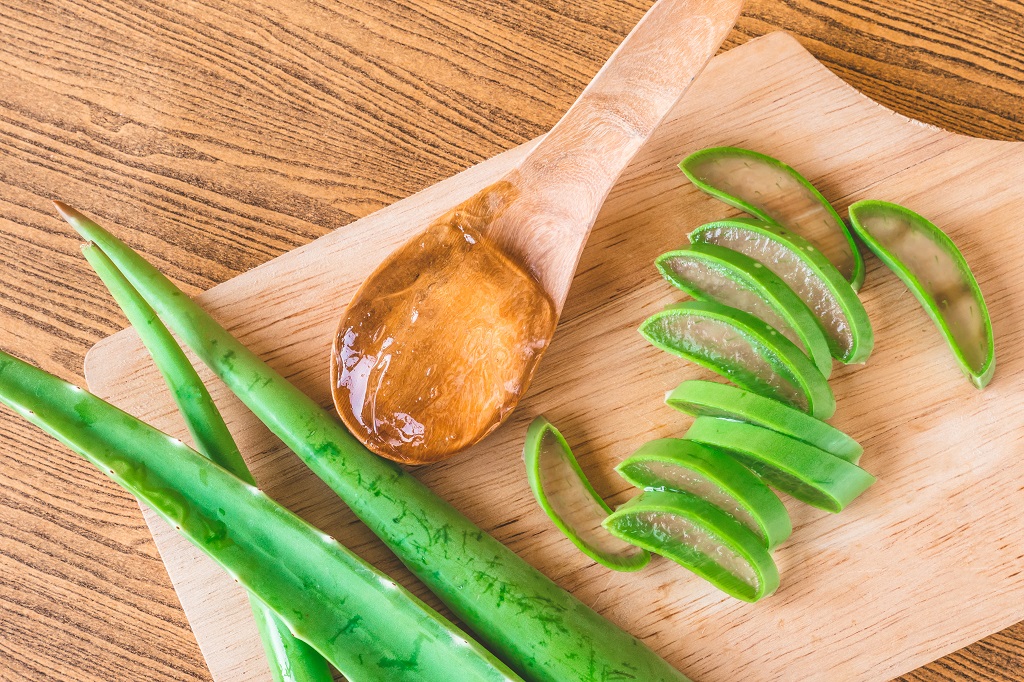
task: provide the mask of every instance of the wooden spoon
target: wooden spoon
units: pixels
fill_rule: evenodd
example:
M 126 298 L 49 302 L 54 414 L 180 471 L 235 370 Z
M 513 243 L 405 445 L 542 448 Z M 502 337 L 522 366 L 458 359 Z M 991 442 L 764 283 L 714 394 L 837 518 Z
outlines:
M 584 246 L 601 207 L 619 175 L 713 55 L 737 19 L 742 0 L 659 0 L 645 15 L 566 114 L 514 171 L 437 219 L 429 228 L 388 257 L 361 287 L 340 321 L 331 360 L 332 389 L 337 410 L 349 429 L 373 451 L 401 462 L 424 463 L 443 459 L 480 440 L 500 424 L 519 402 L 553 333 Z

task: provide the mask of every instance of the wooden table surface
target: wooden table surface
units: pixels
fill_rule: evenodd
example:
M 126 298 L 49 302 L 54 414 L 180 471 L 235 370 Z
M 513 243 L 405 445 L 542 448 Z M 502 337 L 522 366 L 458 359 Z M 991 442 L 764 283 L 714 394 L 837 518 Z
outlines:
M 0 347 L 83 386 L 83 356 L 95 342 L 127 324 L 80 257 L 79 240 L 56 218 L 48 200 L 60 197 L 117 230 L 190 293 L 197 293 L 543 132 L 555 122 L 647 8 L 651 0 L 507 0 L 290 0 L 266 1 L 6 0 L 0 12 Z M 86 463 L 3 411 L 0 424 L 0 680 L 206 680 L 208 673 L 135 501 Z M 751 0 L 726 47 L 780 28 L 788 30 L 840 77 L 891 109 L 956 132 L 998 139 L 1024 140 L 1024 2 L 969 0 Z M 904 680 L 1024 680 L 1024 624 L 1019 624 L 905 676 Z

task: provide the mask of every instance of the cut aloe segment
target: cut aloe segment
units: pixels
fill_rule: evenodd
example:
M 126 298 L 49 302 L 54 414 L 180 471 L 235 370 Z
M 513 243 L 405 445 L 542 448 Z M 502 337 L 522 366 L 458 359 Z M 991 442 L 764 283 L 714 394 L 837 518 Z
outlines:
M 860 289 L 864 276 L 863 262 L 849 231 L 840 217 L 821 193 L 793 168 L 773 158 L 753 151 L 732 147 L 719 147 L 698 151 L 680 162 L 680 168 L 699 189 L 758 218 L 793 231 L 809 241 L 831 262 L 855 290 Z
M 760 537 L 767 548 L 771 549 L 787 539 L 793 531 L 789 515 L 779 498 L 754 474 L 726 454 L 703 446 L 695 442 L 677 438 L 665 438 L 648 442 L 616 467 L 616 471 L 631 484 L 646 490 L 675 492 L 695 495 L 724 511 Z
M 837 513 L 869 487 L 877 479 L 858 466 L 820 449 L 766 428 L 742 422 L 702 416 L 697 418 L 683 437 L 709 446 L 723 449 L 775 488 L 814 507 Z
M 803 349 L 822 374 L 828 379 L 832 369 L 832 360 L 825 336 L 811 311 L 789 286 L 761 264 L 750 257 L 732 250 L 712 245 L 701 245 L 700 249 L 684 249 L 665 253 L 655 260 L 656 267 L 669 282 L 699 300 L 712 300 L 752 314 L 766 322 Z
M 852 438 L 824 422 L 785 405 L 779 402 L 733 386 L 700 380 L 690 380 L 682 383 L 665 398 L 669 406 L 694 416 L 710 416 L 747 422 L 764 427 L 802 441 L 854 464 L 858 462 L 864 449 Z
M 648 552 L 611 534 L 601 524 L 612 511 L 593 488 L 580 468 L 566 441 L 557 429 L 540 415 L 528 427 L 524 449 L 527 477 L 531 489 L 539 504 L 560 531 L 588 556 L 606 567 L 621 571 L 635 571 L 645 567 L 651 558 Z
M 779 574 L 771 555 L 758 536 L 731 516 L 708 502 L 692 495 L 651 491 L 642 493 L 617 509 L 603 524 L 609 531 L 622 539 L 673 560 L 728 594 L 744 601 L 753 602 L 773 593 L 779 585 Z
M 994 341 L 990 315 L 977 282 L 961 252 L 946 235 L 927 219 L 899 205 L 880 201 L 859 201 L 849 207 L 850 217 L 854 228 L 868 246 L 909 288 L 942 333 L 962 370 L 977 388 L 983 388 L 991 379 L 995 369 Z
M 690 360 L 720 374 L 746 389 L 781 400 L 820 418 L 827 418 L 835 412 L 835 399 L 824 377 L 799 348 L 768 324 L 748 313 L 716 303 L 703 301 L 691 301 L 670 306 L 647 319 L 640 327 L 640 333 L 655 346 Z
M 855 292 L 831 264 L 810 242 L 783 228 L 759 220 L 737 218 L 712 222 L 698 228 L 688 236 L 696 249 L 698 244 L 711 244 L 732 249 L 749 256 L 760 262 L 788 284 L 814 313 L 825 334 L 832 356 L 847 364 L 865 362 L 873 346 L 873 333 L 867 314 Z

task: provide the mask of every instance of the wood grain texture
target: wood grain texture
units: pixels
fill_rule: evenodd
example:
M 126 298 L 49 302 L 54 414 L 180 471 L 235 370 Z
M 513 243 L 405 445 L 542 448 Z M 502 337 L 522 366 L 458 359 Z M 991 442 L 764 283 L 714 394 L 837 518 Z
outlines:
M 57 195 L 126 233 L 130 242 L 194 294 L 543 132 L 557 120 L 648 6 L 648 0 L 573 2 L 388 1 L 297 2 L 93 2 L 13 0 L 0 6 L 0 232 L 5 240 L 0 263 L 0 346 L 79 383 L 84 353 L 95 341 L 125 325 L 77 252 L 77 241 L 52 213 L 47 200 Z M 0 463 L 0 679 L 155 680 L 209 679 L 207 672 L 134 502 L 82 461 L 14 420 L 0 421 L 5 454 Z M 729 42 L 730 47 L 779 27 L 790 30 L 831 69 L 873 98 L 902 113 L 967 134 L 1003 139 L 1024 138 L 1023 7 L 1007 0 L 900 0 L 883 4 L 842 0 L 752 0 Z M 1018 625 L 906 677 L 915 680 L 1024 680 L 1024 628 Z
M 496 433 L 456 458 L 415 470 L 418 476 L 484 528 L 611 620 L 627 628 L 696 680 L 887 680 L 1024 617 L 1024 550 L 1011 539 L 1024 534 L 1024 518 L 1017 513 L 1024 474 L 1018 455 L 1024 418 L 1017 406 L 1023 292 L 1014 277 L 1024 253 L 1014 230 L 980 230 L 977 226 L 1008 224 L 1024 201 L 1024 144 L 963 137 L 899 116 L 868 100 L 831 74 L 785 33 L 776 33 L 717 57 L 630 164 L 605 203 L 585 251 L 556 335 L 520 408 Z M 539 413 L 560 425 L 598 489 L 619 505 L 635 492 L 611 473 L 614 465 L 648 439 L 680 435 L 690 422 L 659 402 L 682 379 L 707 376 L 707 371 L 637 341 L 636 328 L 644 318 L 680 297 L 650 265 L 658 253 L 678 246 L 688 229 L 731 212 L 690 185 L 674 165 L 680 154 L 729 143 L 758 149 L 800 168 L 839 208 L 866 197 L 898 201 L 942 224 L 974 265 L 992 311 L 1001 372 L 983 393 L 964 380 L 939 339 L 916 302 L 872 260 L 862 298 L 876 329 L 876 349 L 867 366 L 839 367 L 830 381 L 840 404 L 832 423 L 864 443 L 863 465 L 881 480 L 839 517 L 788 500 L 795 533 L 775 554 L 784 582 L 775 597 L 753 606 L 728 598 L 669 562 L 660 560 L 639 574 L 614 574 L 578 553 L 532 503 L 519 456 L 527 423 Z M 451 205 L 500 179 L 532 151 L 529 146 L 510 151 L 206 292 L 198 299 L 247 343 L 322 405 L 332 405 L 325 359 L 339 312 L 372 268 Z M 227 400 L 225 415 L 265 490 L 436 604 L 366 530 L 246 411 Z M 216 679 L 249 679 L 258 669 L 243 665 L 260 651 L 241 631 L 244 595 L 231 579 L 154 524 L 162 554 L 175 562 L 188 557 L 190 572 L 169 571 Z M 85 362 L 89 387 L 176 436 L 184 437 L 176 411 L 131 329 L 99 343 Z M 211 600 L 226 606 L 204 621 L 190 613 L 195 604 L 209 610 Z

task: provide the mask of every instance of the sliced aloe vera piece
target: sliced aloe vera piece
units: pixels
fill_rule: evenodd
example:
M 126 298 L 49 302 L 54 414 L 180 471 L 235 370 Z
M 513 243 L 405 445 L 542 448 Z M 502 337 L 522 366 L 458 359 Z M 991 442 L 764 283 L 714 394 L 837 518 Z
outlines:
M 560 432 L 544 416 L 538 416 L 528 427 L 524 449 L 527 478 L 532 491 L 539 504 L 558 529 L 589 557 L 606 567 L 621 571 L 635 571 L 645 567 L 651 558 L 648 552 L 611 534 L 601 524 L 612 511 L 592 487 Z
M 805 352 L 823 375 L 828 378 L 832 369 L 832 360 L 825 336 L 811 311 L 789 286 L 761 264 L 748 256 L 729 249 L 712 245 L 700 245 L 700 249 L 684 249 L 665 253 L 655 260 L 656 267 L 667 280 L 698 300 L 712 300 L 752 314 L 775 328 Z
M 616 467 L 616 471 L 630 483 L 645 490 L 677 492 L 695 495 L 724 511 L 760 537 L 766 548 L 771 549 L 787 539 L 793 531 L 789 515 L 779 498 L 754 474 L 726 454 L 703 446 L 695 442 L 677 438 L 665 438 L 648 442 Z
M 820 418 L 827 418 L 835 412 L 835 399 L 824 376 L 796 346 L 768 324 L 748 313 L 716 303 L 704 301 L 691 301 L 670 306 L 647 319 L 640 327 L 640 333 L 655 346 L 690 360 L 724 376 L 743 388 L 781 400 Z
M 703 416 L 697 418 L 683 438 L 724 450 L 761 477 L 770 485 L 810 505 L 836 514 L 869 487 L 877 479 L 858 466 L 820 449 L 766 428 L 742 422 Z
M 833 356 L 846 364 L 865 362 L 874 344 L 872 329 L 867 314 L 856 293 L 838 271 L 810 242 L 783 228 L 756 219 L 736 218 L 717 221 L 701 226 L 688 236 L 694 245 L 711 244 L 735 250 L 757 260 L 786 282 L 815 315 L 824 332 Z
M 754 602 L 774 592 L 779 585 L 779 574 L 771 555 L 758 536 L 731 516 L 710 503 L 693 495 L 665 492 L 649 491 L 641 494 L 620 507 L 604 521 L 604 525 L 609 531 L 622 539 L 673 560 L 732 596 L 745 601 Z
M 991 379 L 995 369 L 994 341 L 990 315 L 977 282 L 961 252 L 946 235 L 927 219 L 901 206 L 886 202 L 869 200 L 854 203 L 849 209 L 852 225 L 871 250 L 905 283 L 927 312 L 945 338 L 963 372 L 978 389 L 983 388 Z
M 717 147 L 699 151 L 682 160 L 680 167 L 689 179 L 701 190 L 756 217 L 795 232 L 813 244 L 837 269 L 856 291 L 860 288 L 864 277 L 863 262 L 850 233 L 842 219 L 818 190 L 793 168 L 771 157 L 753 151 L 732 147 Z
M 690 380 L 682 383 L 665 398 L 669 406 L 694 416 L 709 416 L 747 422 L 764 427 L 802 441 L 854 464 L 858 462 L 864 449 L 852 438 L 824 422 L 785 405 L 779 402 L 733 386 L 700 380 Z

